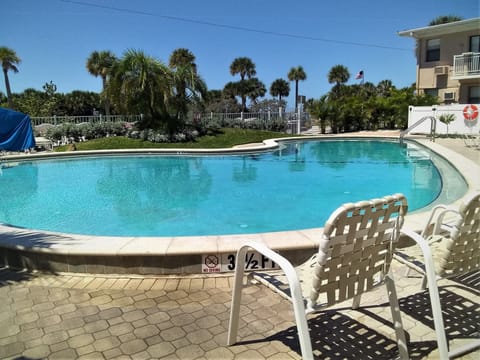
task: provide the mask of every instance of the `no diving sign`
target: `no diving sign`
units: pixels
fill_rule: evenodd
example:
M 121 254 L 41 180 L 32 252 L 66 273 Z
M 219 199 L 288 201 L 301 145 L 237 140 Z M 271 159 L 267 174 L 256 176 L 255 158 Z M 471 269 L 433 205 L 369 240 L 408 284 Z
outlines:
M 216 273 L 221 271 L 221 265 L 219 257 L 216 255 L 211 254 L 209 255 L 203 255 L 202 258 L 202 273 Z

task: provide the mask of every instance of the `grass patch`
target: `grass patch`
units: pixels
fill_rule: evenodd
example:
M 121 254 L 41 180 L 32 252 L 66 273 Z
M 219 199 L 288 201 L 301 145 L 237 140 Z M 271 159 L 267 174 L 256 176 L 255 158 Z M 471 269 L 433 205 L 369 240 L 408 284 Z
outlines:
M 116 149 L 132 149 L 155 148 L 185 148 L 189 149 L 208 148 L 229 148 L 233 146 L 250 143 L 262 142 L 264 140 L 274 138 L 278 138 L 292 136 L 284 133 L 246 129 L 223 128 L 217 135 L 212 135 L 202 136 L 193 142 L 171 143 L 157 143 L 124 137 L 113 137 L 97 139 L 84 142 L 75 143 L 77 150 L 93 150 Z M 54 151 L 66 151 L 68 146 L 59 146 Z

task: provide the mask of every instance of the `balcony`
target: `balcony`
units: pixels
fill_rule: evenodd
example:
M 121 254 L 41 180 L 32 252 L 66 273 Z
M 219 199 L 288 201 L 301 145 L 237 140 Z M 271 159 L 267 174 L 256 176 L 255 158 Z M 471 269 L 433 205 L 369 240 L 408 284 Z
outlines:
M 469 79 L 480 78 L 480 53 L 475 53 L 472 52 L 454 56 L 452 79 L 458 80 Z

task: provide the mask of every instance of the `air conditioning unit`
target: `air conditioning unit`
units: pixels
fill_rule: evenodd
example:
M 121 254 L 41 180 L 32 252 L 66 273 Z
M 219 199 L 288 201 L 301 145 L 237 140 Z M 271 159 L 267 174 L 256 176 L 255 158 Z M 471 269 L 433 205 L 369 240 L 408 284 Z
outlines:
M 444 100 L 455 100 L 455 92 L 445 92 L 444 95 Z
M 443 75 L 448 74 L 449 68 L 448 66 L 436 66 L 434 70 L 435 75 Z

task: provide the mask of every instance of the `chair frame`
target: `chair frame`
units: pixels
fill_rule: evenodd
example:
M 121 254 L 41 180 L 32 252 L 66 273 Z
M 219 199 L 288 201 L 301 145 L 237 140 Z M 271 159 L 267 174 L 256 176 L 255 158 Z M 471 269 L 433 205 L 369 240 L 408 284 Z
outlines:
M 315 305 L 316 299 L 308 300 L 306 309 L 298 275 L 294 267 L 287 259 L 260 243 L 250 242 L 241 246 L 237 252 L 235 273 L 227 342 L 230 346 L 236 343 L 241 299 L 244 277 L 244 265 L 242 261 L 249 249 L 253 249 L 266 256 L 277 264 L 285 275 L 290 289 L 291 297 L 300 345 L 301 354 L 303 359 L 313 359 L 313 353 L 306 315 L 318 309 Z M 393 324 L 397 338 L 400 358 L 408 360 L 408 352 L 406 338 L 401 319 L 396 291 L 391 269 L 386 273 L 382 273 L 382 283 L 386 284 L 392 314 Z M 332 214 L 325 228 L 322 241 L 331 241 L 325 233 L 331 234 L 334 221 L 344 212 L 350 208 L 375 207 L 384 202 L 393 200 L 402 202 L 403 211 L 406 212 L 406 200 L 400 193 L 392 196 L 365 202 L 360 202 L 356 204 L 345 204 Z M 398 239 L 399 227 L 403 221 L 403 214 L 399 214 L 396 220 L 389 220 L 394 222 L 391 237 L 390 244 Z M 353 299 L 352 308 L 357 309 L 360 304 L 361 290 L 359 294 L 349 296 L 345 299 Z M 326 256 L 320 253 L 320 247 L 318 256 Z M 370 289 L 381 284 L 374 284 Z M 390 262 L 393 255 L 390 253 Z M 385 230 L 377 230 L 381 233 Z M 347 235 L 336 235 L 341 237 Z
M 423 275 L 422 284 L 422 289 L 428 289 L 432 309 L 434 324 L 440 357 L 442 360 L 457 357 L 470 352 L 476 349 L 480 348 L 480 339 L 468 343 L 453 350 L 449 351 L 449 346 L 445 331 L 441 306 L 438 287 L 437 280 L 445 275 L 446 278 L 461 274 L 470 271 L 475 271 L 475 268 L 469 263 L 459 272 L 454 269 L 454 273 L 444 274 L 445 269 L 448 265 L 444 263 L 442 268 L 436 270 L 431 245 L 432 243 L 448 237 L 455 243 L 459 235 L 463 224 L 466 220 L 465 215 L 469 205 L 480 200 L 480 193 L 473 193 L 466 198 L 461 206 L 457 209 L 443 205 L 439 205 L 432 209 L 431 214 L 425 227 L 421 234 L 405 228 L 401 229 L 401 233 L 406 236 L 415 241 L 420 248 L 424 262 L 423 261 L 424 269 L 423 270 L 396 254 L 395 257 L 398 261 L 419 272 Z M 450 223 L 444 223 L 444 219 L 447 214 L 454 214 L 456 218 L 454 222 Z M 475 221 L 477 218 L 472 217 L 469 221 Z M 441 235 L 446 232 L 447 236 Z M 478 271 L 479 266 L 475 267 Z
M 474 134 L 463 134 L 463 140 L 466 147 L 471 148 L 479 148 L 480 146 L 480 138 L 478 135 Z
M 421 249 L 424 258 L 425 272 L 425 279 L 435 279 L 432 281 L 426 281 L 427 286 L 432 309 L 435 330 L 440 358 L 440 359 L 444 360 L 461 356 L 474 350 L 480 347 L 480 339 L 474 341 L 461 347 L 456 348 L 455 350 L 449 351 L 449 347 L 444 326 L 442 311 L 437 281 L 437 275 L 435 269 L 432 253 L 429 243 L 419 234 L 411 230 L 403 228 L 400 232 L 416 242 Z

